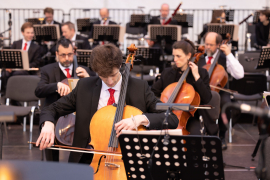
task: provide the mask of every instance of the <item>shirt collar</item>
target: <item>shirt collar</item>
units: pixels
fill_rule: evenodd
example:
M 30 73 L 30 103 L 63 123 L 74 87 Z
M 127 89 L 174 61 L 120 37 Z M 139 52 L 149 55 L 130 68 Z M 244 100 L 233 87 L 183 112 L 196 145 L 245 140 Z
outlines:
M 213 57 L 214 60 L 219 50 L 217 49 L 215 53 L 214 53 L 212 57 Z M 208 59 L 208 56 L 206 56 L 206 59 Z
M 73 69 L 73 63 L 70 63 L 72 64 L 68 67 L 65 67 L 61 65 L 60 61 L 59 63 L 58 63 L 61 70 L 63 71 L 68 68 L 71 70 Z
M 74 33 L 74 35 L 71 40 L 71 41 L 75 41 L 76 39 L 76 33 Z
M 110 89 L 110 88 L 115 90 L 116 91 L 120 91 L 121 90 L 122 76 L 123 75 L 121 75 L 119 80 L 115 86 L 113 87 L 108 87 L 102 80 L 102 90 L 106 91 L 106 90 Z
M 26 41 L 23 37 L 23 46 L 26 42 L 27 44 L 28 47 L 31 43 L 31 41 Z
M 54 21 L 51 21 L 51 23 L 48 23 L 46 20 L 46 24 L 53 25 L 54 23 Z

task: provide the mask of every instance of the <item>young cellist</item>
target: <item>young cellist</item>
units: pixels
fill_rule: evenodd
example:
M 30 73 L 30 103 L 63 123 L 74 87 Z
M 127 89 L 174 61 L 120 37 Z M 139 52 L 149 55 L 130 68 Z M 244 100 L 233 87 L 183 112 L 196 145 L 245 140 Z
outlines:
M 191 41 L 187 40 L 182 40 L 174 43 L 172 47 L 173 48 L 174 64 L 171 68 L 167 68 L 163 71 L 159 80 L 155 83 L 153 85 L 151 89 L 157 97 L 160 97 L 164 89 L 169 85 L 173 83 L 178 81 L 181 77 L 184 71 L 190 66 L 190 71 L 186 78 L 186 82 L 192 85 L 195 90 L 199 95 L 201 100 L 200 104 L 207 104 L 211 100 L 212 96 L 209 84 L 209 79 L 208 72 L 204 69 L 199 67 L 194 63 L 190 61 L 195 53 L 195 46 Z M 190 117 L 187 123 L 186 129 L 190 132 L 191 135 L 201 135 L 200 130 L 199 115 L 197 111 L 194 117 Z
M 92 69 L 98 74 L 98 76 L 81 79 L 73 91 L 52 104 L 43 109 L 40 115 L 40 125 L 42 128 L 40 135 L 36 143 L 37 147 L 39 144 L 41 150 L 52 146 L 54 142 L 55 133 L 54 132 L 55 123 L 58 118 L 76 111 L 76 119 L 73 143 L 72 146 L 77 147 L 86 148 L 91 140 L 89 129 L 92 116 L 100 109 L 108 105 L 117 104 L 119 99 L 122 80 L 122 73 L 120 70 L 123 60 L 121 50 L 112 44 L 106 44 L 93 49 L 90 60 Z M 137 108 L 143 112 L 143 114 L 121 120 L 121 121 L 115 124 L 115 129 L 118 136 L 120 134 L 122 129 L 127 130 L 131 130 L 136 129 L 136 126 L 142 125 L 149 129 L 161 129 L 165 116 L 164 111 L 159 111 L 155 109 L 156 103 L 160 102 L 151 91 L 148 82 L 129 77 L 126 99 L 126 105 L 130 105 Z M 92 158 L 86 153 L 70 152 L 69 162 L 80 163 L 86 163 L 90 164 Z M 168 119 L 168 129 L 175 129 L 179 122 L 177 117 L 172 113 Z M 105 125 L 101 124 L 99 128 L 101 128 Z M 97 135 L 101 136 L 102 134 Z

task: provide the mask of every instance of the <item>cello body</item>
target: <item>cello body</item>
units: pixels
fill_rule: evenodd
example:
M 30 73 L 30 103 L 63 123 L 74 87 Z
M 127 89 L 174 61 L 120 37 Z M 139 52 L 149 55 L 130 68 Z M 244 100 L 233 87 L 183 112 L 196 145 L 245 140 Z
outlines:
M 98 110 L 94 115 L 91 120 L 90 127 L 89 127 L 91 135 L 91 141 L 90 145 L 95 149 L 109 151 L 118 152 L 122 152 L 118 143 L 118 148 L 112 148 L 108 147 L 110 139 L 111 133 L 111 129 L 113 128 L 114 116 L 116 112 L 116 107 L 112 105 L 106 106 Z M 90 166 L 94 169 L 94 172 L 98 171 L 94 176 L 94 180 L 117 180 L 115 179 L 123 180 L 127 179 L 124 165 L 122 157 L 116 156 L 105 156 L 98 154 L 94 154 L 92 162 Z M 132 116 L 141 115 L 142 111 L 132 106 L 126 105 L 123 112 L 123 119 L 129 118 Z M 144 126 L 139 126 L 137 130 L 145 130 Z M 97 170 L 99 162 L 100 161 L 99 169 Z
M 194 106 L 196 106 L 200 105 L 200 97 L 198 93 L 194 90 L 193 86 L 185 82 L 186 83 L 183 83 L 178 94 L 177 95 L 173 103 L 181 103 L 190 104 Z M 196 111 L 196 109 L 193 110 L 189 112 L 185 112 L 180 110 L 174 110 L 173 113 L 177 116 L 179 120 L 178 129 L 182 129 L 183 135 L 188 135 L 189 133 L 186 129 L 186 125 L 189 118 L 190 117 L 192 116 L 193 117 Z M 177 82 L 176 82 L 167 86 L 163 91 L 160 99 L 163 103 L 167 103 L 176 86 L 177 86 Z
M 226 71 L 225 70 L 222 65 L 218 64 L 216 64 L 214 68 L 211 76 L 210 79 L 209 83 L 210 85 L 222 88 L 224 88 L 228 81 L 228 75 Z M 211 66 L 211 64 L 207 64 L 202 67 L 207 70 L 208 72 Z M 212 88 L 211 86 L 211 90 L 218 92 L 221 90 L 214 88 Z

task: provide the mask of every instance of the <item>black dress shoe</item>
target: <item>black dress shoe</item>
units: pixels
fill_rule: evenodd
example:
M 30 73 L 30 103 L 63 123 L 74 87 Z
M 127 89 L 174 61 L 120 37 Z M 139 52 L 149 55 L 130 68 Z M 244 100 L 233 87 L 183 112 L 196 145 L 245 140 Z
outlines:
M 221 138 L 222 146 L 222 150 L 226 150 L 227 148 L 227 146 L 225 138 Z

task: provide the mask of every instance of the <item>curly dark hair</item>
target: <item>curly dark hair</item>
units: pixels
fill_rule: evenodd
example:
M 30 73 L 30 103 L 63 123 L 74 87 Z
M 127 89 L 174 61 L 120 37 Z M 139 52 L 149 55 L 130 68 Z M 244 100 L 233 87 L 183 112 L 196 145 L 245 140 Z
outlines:
M 90 62 L 92 70 L 96 72 L 99 76 L 106 77 L 107 77 L 113 73 L 113 68 L 115 67 L 119 69 L 123 61 L 122 54 L 122 53 L 119 48 L 112 44 L 104 44 L 106 45 L 101 45 L 94 48 L 92 51 L 90 59 Z

